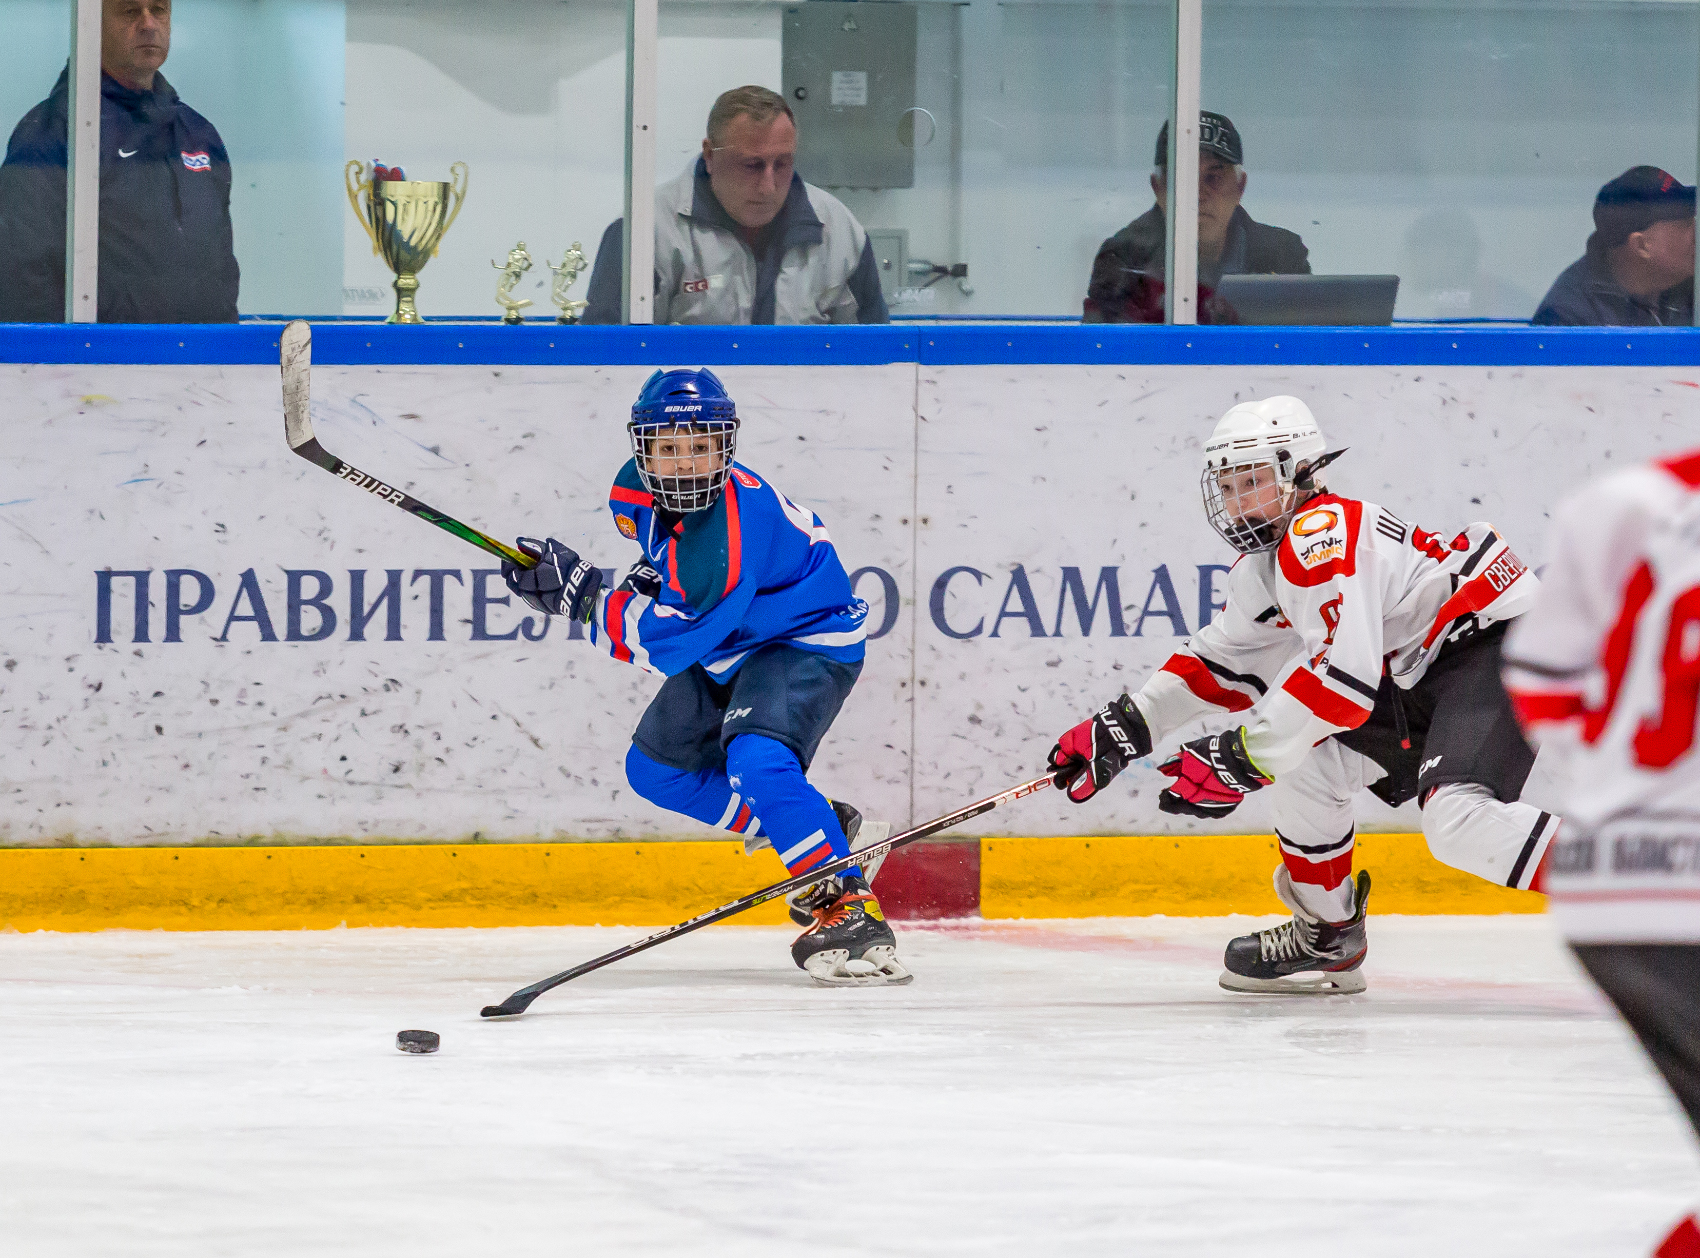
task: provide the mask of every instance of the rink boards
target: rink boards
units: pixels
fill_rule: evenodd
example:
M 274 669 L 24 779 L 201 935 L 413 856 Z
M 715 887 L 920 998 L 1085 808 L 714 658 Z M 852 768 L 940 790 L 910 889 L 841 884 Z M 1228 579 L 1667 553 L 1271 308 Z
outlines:
M 307 465 L 284 446 L 275 366 L 5 365 L 0 376 L 14 430 L 33 434 L 0 455 L 6 636 L 0 683 L 8 807 L 0 817 L 0 847 L 29 848 L 458 845 L 713 840 L 713 833 L 635 800 L 621 772 L 630 731 L 658 683 L 509 602 L 494 560 Z M 1218 609 L 1230 554 L 1204 523 L 1197 493 L 1200 438 L 1235 400 L 1290 391 L 1310 403 L 1333 444 L 1349 447 L 1333 483 L 1443 534 L 1484 518 L 1538 565 L 1554 497 L 1593 473 L 1692 443 L 1700 429 L 1700 375 L 1678 367 L 931 365 L 724 367 L 744 419 L 739 461 L 821 515 L 870 610 L 867 668 L 812 770 L 822 788 L 901 829 L 1030 776 L 1060 729 L 1145 676 Z M 350 462 L 497 536 L 554 534 L 616 573 L 636 557 L 606 513 L 607 484 L 628 453 L 623 420 L 648 366 L 343 366 L 315 368 L 313 416 L 323 444 Z M 1163 780 L 1145 760 L 1085 810 L 1047 792 L 963 828 L 962 838 L 1259 834 L 1270 828 L 1266 796 L 1221 824 L 1167 816 L 1154 807 Z M 1364 794 L 1358 822 L 1364 831 L 1415 831 L 1415 809 L 1394 812 Z
M 245 847 L 30 849 L 0 850 L 0 930 L 96 930 L 116 928 L 184 930 L 320 929 L 369 926 L 456 927 L 579 925 L 657 926 L 682 921 L 785 876 L 769 850 L 746 858 L 741 842 L 705 842 Z M 991 838 L 917 845 L 893 854 L 874 882 L 885 910 L 895 920 L 1250 914 L 1281 912 L 1269 876 L 1280 860 L 1272 834 L 1173 837 Z M 1360 840 L 1357 865 L 1371 872 L 1377 913 L 1460 914 L 1541 912 L 1544 896 L 1495 887 L 1432 861 L 1419 834 L 1373 834 Z M 784 909 L 776 901 L 737 918 L 739 925 L 785 924 Z
M 659 682 L 515 610 L 491 558 L 297 459 L 284 445 L 275 367 L 0 366 L 16 440 L 0 458 L 6 636 L 0 668 L 6 845 L 459 842 L 710 837 L 632 797 L 621 768 L 631 728 Z M 1334 483 L 1441 534 L 1485 518 L 1537 565 L 1554 496 L 1592 473 L 1692 442 L 1700 431 L 1700 388 L 1674 368 L 925 366 L 897 365 L 726 368 L 744 417 L 740 461 L 822 516 L 871 611 L 867 668 L 813 768 L 821 787 L 898 826 L 942 814 L 1032 774 L 1060 729 L 1146 676 L 1215 609 L 1231 554 L 1204 523 L 1197 490 L 1199 440 L 1234 400 L 1286 390 L 1305 397 L 1345 456 Z M 314 417 L 322 442 L 350 462 L 493 534 L 555 534 L 615 571 L 636 557 L 606 512 L 607 485 L 627 454 L 624 415 L 647 367 L 343 367 L 314 370 Z M 1146 761 L 1084 810 L 1048 793 L 990 815 L 974 835 L 1169 834 L 1212 829 L 1155 809 L 1160 777 Z M 1394 814 L 1365 794 L 1359 824 L 1369 830 L 1414 830 L 1415 811 Z M 1255 797 L 1219 831 L 1266 832 L 1266 798 Z

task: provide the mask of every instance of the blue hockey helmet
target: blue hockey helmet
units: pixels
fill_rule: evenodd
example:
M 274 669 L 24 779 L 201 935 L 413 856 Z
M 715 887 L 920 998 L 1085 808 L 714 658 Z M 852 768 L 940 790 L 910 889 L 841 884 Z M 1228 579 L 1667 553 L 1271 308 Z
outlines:
M 723 491 L 733 463 L 739 421 L 734 403 L 718 378 L 708 369 L 680 369 L 654 372 L 645 383 L 633 408 L 628 427 L 639 477 L 659 506 L 681 514 L 707 509 L 715 503 Z

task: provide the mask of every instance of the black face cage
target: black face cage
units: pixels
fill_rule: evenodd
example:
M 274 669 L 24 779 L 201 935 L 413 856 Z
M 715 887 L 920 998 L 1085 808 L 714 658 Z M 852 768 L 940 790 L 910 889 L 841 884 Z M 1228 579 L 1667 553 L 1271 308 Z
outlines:
M 1206 467 L 1201 478 L 1201 489 L 1207 515 L 1212 526 L 1227 543 L 1242 554 L 1255 554 L 1272 550 L 1280 543 L 1295 511 L 1297 495 L 1295 490 L 1293 458 L 1286 449 L 1280 449 L 1274 458 L 1223 467 Z M 1224 490 L 1221 479 L 1261 467 L 1271 467 L 1276 473 L 1274 482 L 1249 495 L 1233 490 Z M 1268 518 L 1261 520 L 1245 518 L 1251 509 L 1260 509 Z
M 733 418 L 724 420 L 703 420 L 681 423 L 628 425 L 636 465 L 642 483 L 652 495 L 656 505 L 681 515 L 710 508 L 721 495 L 733 464 L 739 420 Z M 713 450 L 694 458 L 668 461 L 675 463 L 688 461 L 692 470 L 686 475 L 660 475 L 653 471 L 651 449 L 658 440 L 675 439 L 688 446 L 690 438 L 703 435 L 712 437 Z

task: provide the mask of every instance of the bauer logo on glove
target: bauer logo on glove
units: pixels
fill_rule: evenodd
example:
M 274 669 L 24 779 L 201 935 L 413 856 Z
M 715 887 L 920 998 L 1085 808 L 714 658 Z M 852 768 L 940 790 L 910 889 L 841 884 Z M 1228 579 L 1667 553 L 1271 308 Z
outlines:
M 1272 783 L 1273 779 L 1260 771 L 1252 761 L 1245 748 L 1244 727 L 1203 738 L 1184 744 L 1179 752 L 1158 766 L 1160 771 L 1175 780 L 1159 796 L 1159 808 L 1166 813 L 1218 819 L 1230 815 L 1246 795 Z
M 503 576 L 508 588 L 532 609 L 550 616 L 563 616 L 586 623 L 591 619 L 602 584 L 602 576 L 597 568 L 580 558 L 577 552 L 553 539 L 518 538 L 518 549 L 538 557 L 538 565 L 528 570 L 505 560 L 503 564 Z
M 1082 804 L 1102 789 L 1132 761 L 1150 753 L 1152 741 L 1145 719 L 1125 692 L 1087 720 L 1065 732 L 1051 750 L 1047 761 L 1057 787 L 1067 789 L 1070 800 Z

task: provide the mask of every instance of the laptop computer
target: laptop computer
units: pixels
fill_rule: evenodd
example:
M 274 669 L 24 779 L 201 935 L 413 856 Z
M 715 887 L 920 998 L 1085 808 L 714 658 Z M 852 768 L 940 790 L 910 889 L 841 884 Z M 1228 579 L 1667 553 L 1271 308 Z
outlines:
M 1215 291 L 1217 300 L 1231 307 L 1239 323 L 1250 325 L 1298 325 L 1385 326 L 1391 323 L 1399 282 L 1398 275 L 1234 275 L 1223 276 Z

